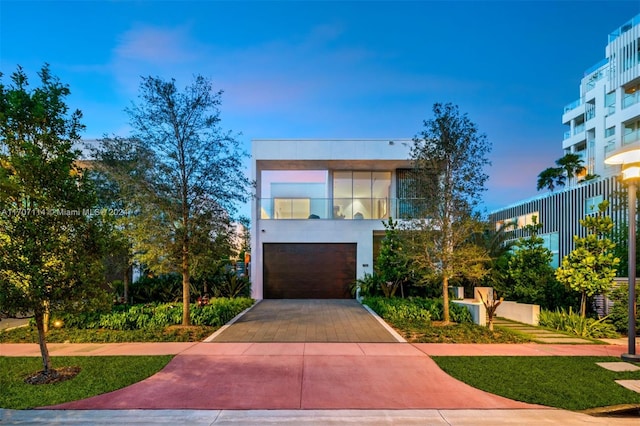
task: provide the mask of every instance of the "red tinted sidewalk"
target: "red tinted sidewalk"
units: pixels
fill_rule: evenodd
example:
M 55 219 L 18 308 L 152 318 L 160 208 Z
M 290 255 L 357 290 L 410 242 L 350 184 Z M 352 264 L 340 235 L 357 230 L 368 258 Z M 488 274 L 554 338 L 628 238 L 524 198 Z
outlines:
M 106 394 L 49 408 L 66 409 L 310 409 L 517 409 L 541 407 L 510 400 L 475 389 L 447 375 L 430 359 L 429 355 L 502 355 L 535 356 L 573 355 L 618 356 L 626 350 L 624 346 L 602 345 L 479 344 L 340 343 L 123 343 L 119 344 L 69 344 L 51 345 L 51 355 L 113 355 L 178 354 L 165 368 L 154 376 L 126 388 Z M 0 354 L 7 356 L 37 356 L 37 344 L 0 345 Z

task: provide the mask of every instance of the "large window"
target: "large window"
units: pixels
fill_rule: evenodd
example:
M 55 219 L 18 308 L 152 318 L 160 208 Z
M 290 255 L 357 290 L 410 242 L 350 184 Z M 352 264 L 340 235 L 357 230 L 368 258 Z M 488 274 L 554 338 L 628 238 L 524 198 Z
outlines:
M 334 171 L 333 176 L 333 219 L 382 219 L 388 217 L 389 211 L 391 172 L 367 171 Z
M 293 219 L 326 218 L 330 217 L 328 193 L 328 172 L 324 170 L 266 170 L 261 172 L 260 215 L 261 219 Z

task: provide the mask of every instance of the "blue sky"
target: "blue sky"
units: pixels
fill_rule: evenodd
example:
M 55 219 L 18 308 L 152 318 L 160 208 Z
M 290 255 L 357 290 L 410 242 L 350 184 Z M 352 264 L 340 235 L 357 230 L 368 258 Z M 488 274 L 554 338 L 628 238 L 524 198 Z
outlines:
M 484 206 L 489 211 L 536 194 L 536 175 L 562 155 L 561 144 L 565 129 L 561 122 L 563 106 L 579 98 L 579 82 L 585 70 L 604 58 L 608 34 L 640 12 L 640 1 L 414 1 L 410 2 L 272 1 L 49 1 L 1 0 L 0 5 L 0 69 L 6 77 L 20 65 L 33 75 L 47 61 L 53 73 L 71 88 L 70 106 L 84 112 L 85 138 L 97 138 L 107 134 L 128 135 L 126 108 L 136 98 L 141 75 L 175 79 L 182 88 L 198 73 L 212 79 L 216 88 L 224 90 L 222 109 L 223 128 L 240 133 L 248 151 L 253 138 L 411 138 L 420 131 L 423 120 L 430 118 L 434 102 L 453 102 L 486 134 L 493 147 Z

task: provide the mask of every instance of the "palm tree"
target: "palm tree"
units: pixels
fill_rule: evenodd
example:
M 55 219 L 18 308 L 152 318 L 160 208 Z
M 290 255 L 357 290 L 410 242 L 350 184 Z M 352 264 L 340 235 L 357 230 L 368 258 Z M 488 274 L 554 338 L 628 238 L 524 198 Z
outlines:
M 557 167 L 553 168 L 548 168 L 542 171 L 538 176 L 537 186 L 537 190 L 539 191 L 544 188 L 548 188 L 551 192 L 558 186 L 564 186 L 566 178 L 565 173 L 565 169 L 561 167 Z
M 556 161 L 556 165 L 563 170 L 567 177 L 571 179 L 576 176 L 581 174 L 586 171 L 586 169 L 583 164 L 584 163 L 582 159 L 579 155 L 572 153 L 568 153 Z

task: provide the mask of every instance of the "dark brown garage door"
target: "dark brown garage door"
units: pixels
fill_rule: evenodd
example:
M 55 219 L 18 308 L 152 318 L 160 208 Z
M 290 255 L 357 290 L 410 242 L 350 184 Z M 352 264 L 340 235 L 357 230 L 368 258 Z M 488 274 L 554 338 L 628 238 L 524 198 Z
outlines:
M 263 245 L 264 289 L 264 298 L 271 299 L 339 299 L 352 297 L 349 290 L 351 284 L 355 281 L 356 271 L 356 243 L 269 243 Z

